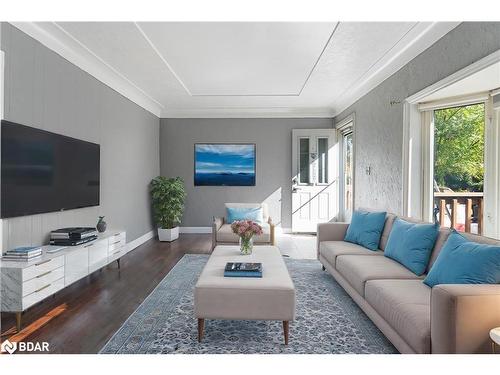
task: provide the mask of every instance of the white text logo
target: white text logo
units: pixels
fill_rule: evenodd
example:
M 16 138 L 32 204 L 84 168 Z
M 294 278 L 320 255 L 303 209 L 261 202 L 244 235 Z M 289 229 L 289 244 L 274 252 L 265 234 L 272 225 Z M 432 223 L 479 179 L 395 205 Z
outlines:
M 6 339 L 1 345 L 0 350 L 3 354 L 6 352 L 12 354 L 17 351 L 20 352 L 49 352 L 49 342 L 40 342 L 42 343 L 36 342 L 12 342 Z

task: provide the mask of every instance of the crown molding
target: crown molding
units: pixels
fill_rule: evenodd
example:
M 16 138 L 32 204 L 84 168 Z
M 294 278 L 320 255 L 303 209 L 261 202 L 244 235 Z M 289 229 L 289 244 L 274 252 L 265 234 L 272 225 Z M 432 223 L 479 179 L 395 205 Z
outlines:
M 98 56 L 54 22 L 10 22 L 14 26 L 24 32 L 92 76 L 146 110 L 158 117 L 167 118 L 282 118 L 333 117 L 339 114 L 369 92 L 450 31 L 460 24 L 459 22 L 419 22 L 380 59 L 338 98 L 331 107 L 307 108 L 261 107 L 253 108 L 211 108 L 171 109 L 166 107 L 157 101 Z
M 57 24 L 53 22 L 10 22 L 13 26 L 17 28 L 92 76 L 133 102 L 156 116 L 160 118 L 163 106 L 128 79 L 96 55 Z
M 217 108 L 195 109 L 174 109 L 164 110 L 161 114 L 161 118 L 333 118 L 333 113 L 331 108 L 301 108 L 263 107 L 261 108 Z
M 345 91 L 334 105 L 333 110 L 335 116 L 341 113 L 346 109 L 383 82 L 432 45 L 449 32 L 458 26 L 461 22 L 419 22 L 402 38 L 380 59 L 347 90 Z

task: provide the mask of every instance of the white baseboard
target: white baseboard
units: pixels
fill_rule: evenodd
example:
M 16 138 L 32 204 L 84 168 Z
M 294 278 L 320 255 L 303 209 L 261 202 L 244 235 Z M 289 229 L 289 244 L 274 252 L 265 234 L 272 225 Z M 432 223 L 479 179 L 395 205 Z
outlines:
M 210 227 L 180 227 L 180 233 L 191 234 L 199 234 L 212 233 L 212 228 Z
M 146 242 L 152 238 L 156 236 L 156 232 L 157 231 L 153 230 L 149 232 L 132 241 L 128 243 L 127 244 L 128 250 L 126 251 L 131 251 Z

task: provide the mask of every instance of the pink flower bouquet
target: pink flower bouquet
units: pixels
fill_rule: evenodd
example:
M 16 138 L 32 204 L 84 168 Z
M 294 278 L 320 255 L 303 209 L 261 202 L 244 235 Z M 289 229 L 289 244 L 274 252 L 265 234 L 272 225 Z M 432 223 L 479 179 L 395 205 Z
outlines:
M 253 221 L 249 220 L 242 220 L 240 221 L 234 221 L 231 225 L 232 231 L 240 237 L 240 249 L 242 254 L 246 255 L 251 254 L 253 246 L 253 235 L 262 235 L 263 231 L 262 227 L 257 223 Z

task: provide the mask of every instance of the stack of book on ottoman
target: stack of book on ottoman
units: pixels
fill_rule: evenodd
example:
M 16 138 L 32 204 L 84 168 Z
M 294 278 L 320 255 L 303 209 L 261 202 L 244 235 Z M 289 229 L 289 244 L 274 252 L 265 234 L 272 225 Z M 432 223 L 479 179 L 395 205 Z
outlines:
M 247 277 L 262 278 L 262 263 L 238 263 L 228 262 L 225 267 L 224 274 L 225 277 Z
M 2 260 L 21 261 L 28 261 L 40 258 L 42 254 L 42 246 L 35 246 L 33 247 L 19 247 L 12 250 L 8 250 L 2 257 Z

